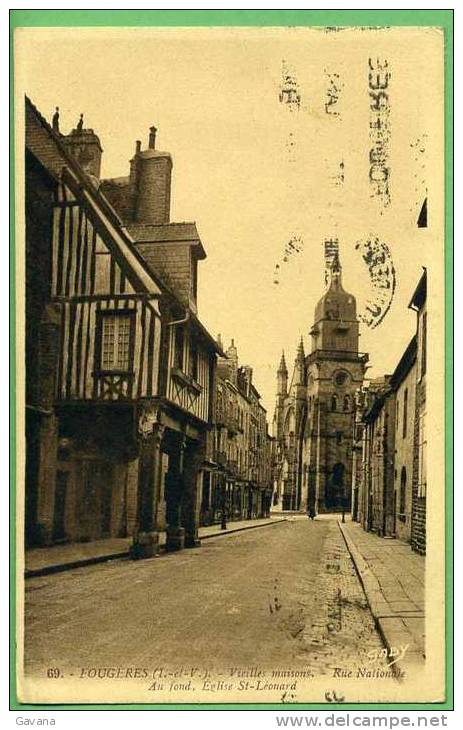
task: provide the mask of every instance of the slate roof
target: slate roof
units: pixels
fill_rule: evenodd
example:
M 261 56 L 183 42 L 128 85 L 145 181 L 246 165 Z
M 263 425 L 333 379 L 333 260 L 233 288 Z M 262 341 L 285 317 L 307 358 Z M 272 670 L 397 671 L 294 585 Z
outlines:
M 417 350 L 417 338 L 415 334 L 409 343 L 390 379 L 390 385 L 393 390 L 397 390 L 397 389 L 403 381 L 413 366 L 416 360 Z
M 126 227 L 129 233 L 134 240 L 139 243 L 147 242 L 177 244 L 188 244 L 199 247 L 196 253 L 198 258 L 205 258 L 206 254 L 203 248 L 198 231 L 194 222 L 173 222 L 159 225 L 151 224 L 129 223 Z

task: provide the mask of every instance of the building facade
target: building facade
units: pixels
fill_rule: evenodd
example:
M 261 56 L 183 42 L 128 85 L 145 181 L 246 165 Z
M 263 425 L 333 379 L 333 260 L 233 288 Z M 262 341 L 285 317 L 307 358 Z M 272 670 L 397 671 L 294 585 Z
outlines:
M 394 537 L 409 542 L 413 550 L 422 554 L 426 552 L 426 384 L 426 274 L 425 270 L 409 305 L 417 311 L 417 329 L 392 374 L 373 380 L 357 393 L 354 438 L 355 467 L 352 485 L 352 516 L 367 530 L 375 531 L 379 536 Z
M 412 489 L 412 516 L 411 539 L 412 549 L 421 554 L 426 554 L 426 506 L 427 472 L 426 397 L 427 345 L 427 274 L 425 269 L 410 303 L 410 307 L 417 312 L 417 346 L 414 433 L 414 447 Z
M 306 357 L 302 339 L 297 352 L 291 381 L 288 387 L 288 372 L 283 354 L 277 374 L 277 398 L 274 421 L 274 434 L 276 446 L 273 510 L 300 510 L 312 513 L 350 510 L 351 494 L 356 390 L 362 387 L 368 355 L 359 351 L 359 323 L 357 318 L 355 298 L 343 289 L 341 265 L 337 254 L 329 264 L 329 287 L 316 306 L 313 326 L 311 330 L 311 351 Z
M 233 339 L 224 356 L 219 358 L 217 367 L 215 425 L 210 458 L 215 467 L 211 472 L 210 490 L 203 492 L 201 511 L 201 524 L 208 524 L 269 516 L 272 489 L 271 444 L 268 432 L 266 412 L 260 401 L 260 396 L 253 383 L 252 369 L 248 366 L 240 366 L 236 346 Z
M 156 553 L 160 531 L 166 531 L 168 550 L 197 545 L 202 481 L 208 466 L 206 456 L 208 433 L 212 428 L 216 358 L 220 349 L 196 316 L 197 263 L 206 256 L 194 223 L 169 223 L 171 155 L 155 151 L 153 129 L 145 152 L 138 142 L 128 184 L 100 181 L 101 144 L 93 130 L 83 129 L 83 118 L 68 136 L 60 133 L 57 113 L 51 127 L 28 99 L 26 102 L 26 544 L 30 546 L 112 537 L 133 536 L 135 557 Z
M 394 532 L 394 506 L 393 495 L 394 475 L 395 401 L 389 384 L 390 376 L 372 380 L 367 388 L 363 388 L 361 403 L 363 425 L 362 468 L 360 494 L 357 505 L 359 520 L 365 529 L 370 530 L 381 536 L 392 536 Z
M 417 341 L 415 335 L 407 347 L 391 378 L 390 383 L 395 399 L 394 470 L 394 517 L 393 534 L 400 539 L 411 542 L 412 515 L 412 487 L 415 433 L 414 435 L 415 410 Z

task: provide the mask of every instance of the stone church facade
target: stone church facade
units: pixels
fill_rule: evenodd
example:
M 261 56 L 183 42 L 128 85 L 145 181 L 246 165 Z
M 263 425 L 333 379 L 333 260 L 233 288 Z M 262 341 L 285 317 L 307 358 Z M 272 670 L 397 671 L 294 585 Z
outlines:
M 326 291 L 315 308 L 314 322 L 310 331 L 311 351 L 306 356 L 302 338 L 296 355 L 291 382 L 283 353 L 277 375 L 277 399 L 273 425 L 276 448 L 274 483 L 273 510 L 297 510 L 311 513 L 350 510 L 355 412 L 355 393 L 363 385 L 368 354 L 359 352 L 359 322 L 357 318 L 355 297 L 343 289 L 341 264 L 336 254 L 329 266 L 329 283 Z

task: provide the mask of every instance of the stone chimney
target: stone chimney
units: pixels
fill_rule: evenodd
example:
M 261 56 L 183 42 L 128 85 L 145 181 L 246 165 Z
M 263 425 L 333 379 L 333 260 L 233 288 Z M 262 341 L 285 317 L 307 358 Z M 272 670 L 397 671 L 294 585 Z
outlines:
M 135 197 L 134 222 L 158 225 L 170 222 L 170 208 L 172 161 L 170 153 L 155 150 L 157 127 L 150 127 L 147 150 L 141 152 L 141 145 L 137 142 L 135 154 L 131 161 L 130 181 L 135 190 Z
M 249 365 L 245 365 L 241 367 L 243 387 L 244 392 L 245 391 L 246 396 L 250 397 L 249 396 L 252 384 L 253 370 Z
M 81 114 L 79 121 L 76 126 L 69 135 L 60 137 L 63 143 L 64 143 L 68 151 L 77 161 L 85 173 L 95 178 L 100 179 L 102 149 L 99 138 L 92 129 L 84 128 L 83 114 Z M 58 120 L 55 118 L 54 123 L 55 129 L 58 124 Z

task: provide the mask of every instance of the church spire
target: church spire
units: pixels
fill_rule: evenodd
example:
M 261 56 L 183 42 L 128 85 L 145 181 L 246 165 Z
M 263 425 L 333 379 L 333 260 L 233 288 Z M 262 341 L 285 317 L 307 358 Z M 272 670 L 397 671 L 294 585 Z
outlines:
M 339 256 L 339 252 L 336 251 L 331 262 L 329 269 L 329 289 L 342 290 L 342 268 Z
M 297 354 L 295 360 L 295 368 L 294 372 L 295 376 L 294 381 L 294 385 L 304 385 L 305 379 L 305 356 L 303 340 L 302 336 L 298 347 Z
M 303 338 L 301 335 L 301 337 L 297 352 L 296 361 L 297 362 L 302 360 L 303 361 L 305 360 L 305 356 Z
M 288 372 L 285 360 L 284 351 L 283 349 L 279 367 L 277 373 L 277 395 L 283 396 L 287 394 Z

